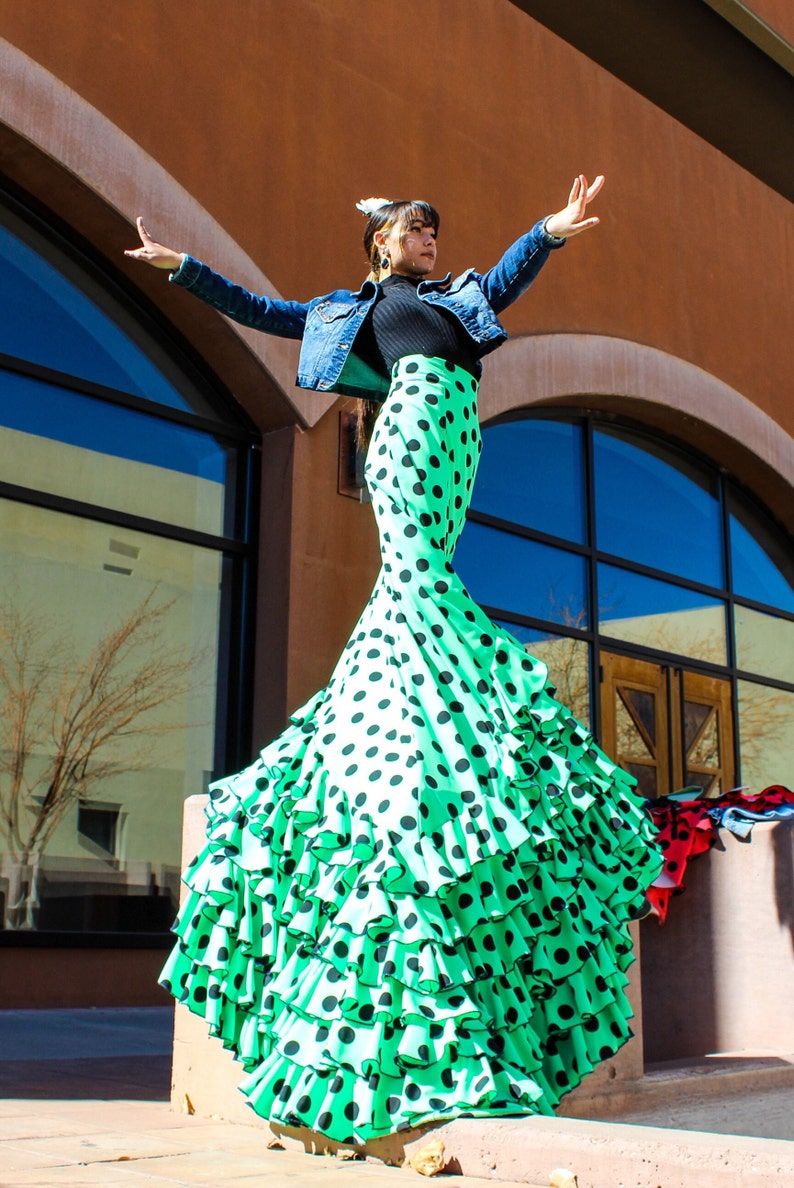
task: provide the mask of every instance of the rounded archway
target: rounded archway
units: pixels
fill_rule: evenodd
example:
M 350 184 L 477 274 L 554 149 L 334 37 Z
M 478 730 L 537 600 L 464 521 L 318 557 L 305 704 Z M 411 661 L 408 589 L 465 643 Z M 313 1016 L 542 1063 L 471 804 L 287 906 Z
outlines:
M 488 361 L 481 394 L 481 417 L 486 422 L 515 410 L 552 406 L 594 410 L 635 422 L 666 437 L 676 439 L 713 460 L 719 466 L 730 472 L 770 510 L 790 532 L 794 532 L 794 440 L 768 415 L 725 382 L 688 362 L 647 345 L 599 335 L 556 334 L 519 337 L 509 342 Z
M 144 212 L 163 240 L 199 249 L 213 265 L 251 290 L 272 296 L 280 295 L 267 276 L 209 212 L 166 169 L 106 116 L 42 65 L 0 37 L 0 70 L 6 83 L 0 92 L 0 149 L 5 177 L 59 219 L 128 278 L 127 282 L 150 300 L 231 390 L 254 424 L 263 432 L 294 424 L 313 425 L 334 402 L 330 396 L 295 388 L 298 352 L 295 344 L 237 326 L 178 294 L 159 275 L 123 259 L 123 249 L 129 246 L 136 216 Z

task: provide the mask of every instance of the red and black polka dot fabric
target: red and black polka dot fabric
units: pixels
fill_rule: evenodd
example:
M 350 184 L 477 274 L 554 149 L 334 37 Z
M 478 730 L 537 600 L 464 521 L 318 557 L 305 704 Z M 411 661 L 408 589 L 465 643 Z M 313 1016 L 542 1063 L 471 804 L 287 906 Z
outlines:
M 685 888 L 684 880 L 687 868 L 691 862 L 714 846 L 718 838 L 721 812 L 734 808 L 758 814 L 771 813 L 780 808 L 794 805 L 794 793 L 782 785 L 773 785 L 754 795 L 738 790 L 730 791 L 717 798 L 698 797 L 679 801 L 672 797 L 665 797 L 652 803 L 650 809 L 663 859 L 663 869 L 656 884 L 648 888 L 647 897 L 654 915 L 663 923 L 666 919 L 672 896 L 680 894 Z

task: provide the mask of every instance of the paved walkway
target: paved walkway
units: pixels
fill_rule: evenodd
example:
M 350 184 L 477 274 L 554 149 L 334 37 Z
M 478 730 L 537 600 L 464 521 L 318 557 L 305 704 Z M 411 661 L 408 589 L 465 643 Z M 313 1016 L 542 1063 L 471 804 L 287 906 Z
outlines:
M 266 1150 L 262 1133 L 251 1127 L 172 1114 L 165 1103 L 128 1100 L 33 1101 L 16 1098 L 0 1102 L 0 1185 L 9 1188 L 25 1186 L 85 1188 L 136 1188 L 140 1185 L 213 1188 L 265 1186 L 269 1188 L 405 1188 L 411 1184 L 430 1183 L 458 1188 L 497 1188 L 493 1180 L 456 1176 L 435 1176 L 431 1182 L 410 1169 L 387 1168 L 379 1164 L 308 1155 L 293 1150 Z M 520 1188 L 514 1181 L 512 1186 L 501 1181 L 498 1188 Z
M 428 1182 L 412 1170 L 306 1154 L 297 1149 L 269 1149 L 261 1128 L 173 1113 L 169 1105 L 172 1016 L 168 1007 L 121 1010 L 0 1012 L 0 1186 L 135 1188 L 140 1184 L 224 1188 L 228 1185 L 261 1185 L 267 1188 L 358 1188 L 392 1188 Z M 794 1181 L 790 1144 L 768 1141 L 794 1138 L 794 1113 L 791 1087 L 706 1099 L 686 1109 L 677 1104 L 613 1120 L 614 1125 L 555 1120 L 551 1142 L 528 1122 L 511 1141 L 510 1181 L 455 1175 L 433 1176 L 432 1184 L 464 1188 L 533 1188 L 520 1177 L 528 1139 L 534 1147 L 536 1175 L 559 1154 L 561 1142 L 570 1140 L 583 1161 L 589 1145 L 613 1144 L 598 1182 L 611 1183 L 612 1160 L 624 1160 L 626 1145 L 638 1147 L 638 1168 L 645 1165 L 652 1147 L 662 1153 L 684 1144 L 690 1170 L 676 1171 L 669 1184 L 691 1186 L 696 1167 L 698 1183 L 709 1160 L 715 1164 L 709 1184 L 739 1184 L 726 1164 L 719 1175 L 724 1144 L 716 1134 L 766 1137 L 725 1140 L 752 1171 L 761 1152 L 772 1171 L 754 1177 L 760 1186 Z M 792 1180 L 774 1173 L 775 1159 L 790 1165 Z
M 171 1025 L 171 1009 L 143 1008 L 126 1010 L 0 1012 L 0 1187 L 137 1188 L 142 1185 L 224 1188 L 231 1186 L 278 1188 L 397 1188 L 431 1182 L 412 1170 L 269 1148 L 260 1129 L 173 1113 L 169 1104 Z M 457 1188 L 495 1188 L 493 1180 L 445 1175 L 433 1177 L 432 1183 Z M 518 1184 L 501 1182 L 500 1188 L 519 1188 Z

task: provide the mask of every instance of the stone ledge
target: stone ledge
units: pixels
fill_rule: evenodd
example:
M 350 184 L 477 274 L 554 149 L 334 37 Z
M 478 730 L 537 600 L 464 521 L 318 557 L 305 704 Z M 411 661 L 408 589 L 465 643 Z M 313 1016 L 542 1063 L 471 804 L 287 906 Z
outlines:
M 563 1165 L 576 1173 L 579 1188 L 702 1188 L 777 1188 L 782 1184 L 794 1182 L 794 1142 L 558 1118 L 530 1117 L 509 1119 L 462 1119 L 437 1127 L 431 1134 L 445 1143 L 449 1172 L 500 1182 L 529 1184 L 547 1184 L 550 1170 Z M 431 1137 L 428 1129 L 396 1135 L 369 1144 L 365 1149 L 367 1156 L 398 1165 Z M 300 1143 L 304 1150 L 317 1153 L 336 1148 L 321 1136 L 307 1132 L 279 1132 L 280 1139 L 288 1148 Z
M 531 1118 L 515 1120 L 459 1120 L 440 1130 L 450 1152 L 456 1155 L 464 1174 L 542 1182 L 551 1167 L 566 1166 L 576 1172 L 580 1188 L 691 1188 L 740 1188 L 750 1177 L 755 1188 L 779 1188 L 780 1183 L 794 1182 L 794 1145 L 780 1140 L 767 1140 L 568 1119 Z

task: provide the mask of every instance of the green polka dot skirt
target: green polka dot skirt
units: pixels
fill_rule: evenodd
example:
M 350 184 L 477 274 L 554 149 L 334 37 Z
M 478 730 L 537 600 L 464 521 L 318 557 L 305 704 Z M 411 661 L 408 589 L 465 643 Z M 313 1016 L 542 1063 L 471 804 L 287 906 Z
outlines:
M 304 1125 L 341 1142 L 358 1142 L 423 1123 L 465 1115 L 550 1114 L 562 1096 L 629 1037 L 626 969 L 632 959 L 627 927 L 661 865 L 648 818 L 628 776 L 599 750 L 589 734 L 554 697 L 545 668 L 473 602 L 450 564 L 470 498 L 481 445 L 473 377 L 442 360 L 411 355 L 399 361 L 369 448 L 366 476 L 379 526 L 383 564 L 374 592 L 326 688 L 294 715 L 284 733 L 264 749 L 254 766 L 211 786 L 206 846 L 185 873 L 189 893 L 175 928 L 179 940 L 162 973 L 163 984 L 200 1016 L 245 1066 L 243 1090 L 255 1112 L 284 1126 Z

